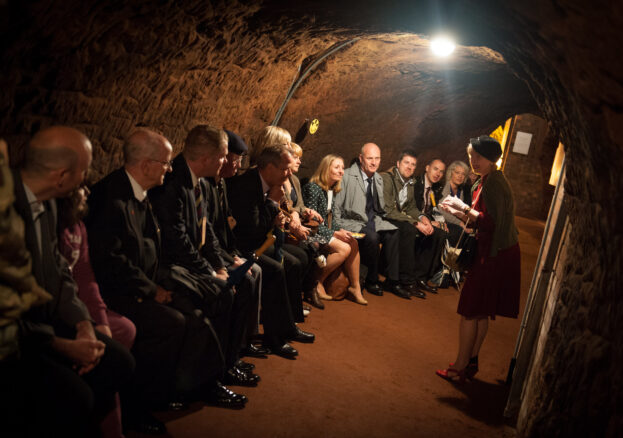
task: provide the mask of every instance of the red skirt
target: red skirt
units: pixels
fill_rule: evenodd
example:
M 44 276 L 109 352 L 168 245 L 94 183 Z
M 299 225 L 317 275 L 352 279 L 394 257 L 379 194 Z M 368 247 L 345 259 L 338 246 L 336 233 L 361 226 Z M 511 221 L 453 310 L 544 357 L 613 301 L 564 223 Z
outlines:
M 489 316 L 492 320 L 497 315 L 506 317 L 517 318 L 519 310 L 521 272 L 520 267 L 520 249 L 518 243 L 510 247 L 499 251 L 495 257 L 485 257 L 477 256 L 474 264 L 470 267 L 462 289 L 458 305 L 457 313 L 467 318 L 471 318 Z

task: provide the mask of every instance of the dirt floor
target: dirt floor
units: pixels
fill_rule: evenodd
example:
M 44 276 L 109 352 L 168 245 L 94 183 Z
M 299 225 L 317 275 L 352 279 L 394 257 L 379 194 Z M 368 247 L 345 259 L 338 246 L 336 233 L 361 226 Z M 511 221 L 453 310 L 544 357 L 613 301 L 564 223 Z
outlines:
M 456 358 L 458 319 L 456 309 L 459 292 L 451 287 L 427 298 L 407 301 L 386 293 L 382 298 L 366 294 L 370 305 L 363 307 L 349 301 L 329 302 L 324 311 L 314 309 L 301 328 L 316 334 L 315 344 L 295 344 L 301 355 L 293 361 L 274 356 L 264 359 L 245 359 L 255 363 L 262 380 L 257 388 L 233 388 L 250 398 L 246 408 L 240 411 L 232 411 L 195 404 L 186 412 L 157 414 L 160 419 L 166 421 L 169 437 L 439 437 L 447 436 L 474 437 L 515 437 L 512 421 L 503 417 L 508 389 L 504 384 L 521 321 L 499 318 L 492 322 L 480 356 L 480 371 L 475 381 L 456 386 L 434 375 L 436 369 L 445 367 Z M 522 314 L 539 248 L 544 223 L 517 217 L 522 255 Z

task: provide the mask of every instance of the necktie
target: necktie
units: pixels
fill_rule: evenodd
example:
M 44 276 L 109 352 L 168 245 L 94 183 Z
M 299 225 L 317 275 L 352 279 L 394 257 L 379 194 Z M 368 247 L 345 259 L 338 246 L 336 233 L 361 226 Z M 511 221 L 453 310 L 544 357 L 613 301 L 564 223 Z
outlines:
M 373 185 L 373 181 L 372 177 L 367 179 L 368 185 L 366 193 L 366 205 L 365 209 L 368 218 L 367 227 L 373 231 L 375 231 L 374 217 L 375 215 L 374 208 Z
M 222 180 L 217 183 L 217 188 L 219 200 L 219 203 L 221 211 L 225 212 L 225 208 L 224 197 L 225 199 L 224 192 L 223 182 Z
M 201 187 L 199 182 L 198 181 L 194 188 L 195 199 L 197 219 L 197 223 L 198 227 L 201 227 L 202 220 L 203 216 L 203 212 L 202 203 L 203 199 L 202 194 Z
M 431 210 L 430 192 L 431 188 L 430 186 L 425 188 L 425 205 L 424 212 L 425 214 L 429 214 Z

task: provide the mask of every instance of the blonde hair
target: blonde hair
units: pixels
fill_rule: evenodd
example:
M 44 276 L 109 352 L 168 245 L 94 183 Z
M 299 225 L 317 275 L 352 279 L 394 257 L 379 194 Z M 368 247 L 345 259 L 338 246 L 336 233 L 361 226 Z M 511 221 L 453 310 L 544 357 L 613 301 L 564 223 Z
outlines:
M 310 182 L 316 183 L 319 186 L 324 190 L 327 191 L 331 189 L 336 193 L 339 193 L 341 190 L 341 180 L 339 181 L 332 187 L 329 186 L 329 175 L 331 166 L 334 161 L 338 159 L 344 161 L 342 157 L 338 155 L 333 154 L 329 154 L 324 157 L 319 164 L 318 167 L 310 179 Z
M 290 143 L 290 148 L 292 152 L 293 155 L 299 158 L 301 158 L 303 154 L 303 150 L 301 146 L 293 142 Z
M 252 143 L 252 147 L 250 155 L 250 161 L 252 165 L 254 165 L 262 150 L 268 146 L 286 145 L 290 148 L 291 138 L 290 133 L 285 129 L 275 126 L 266 126 Z

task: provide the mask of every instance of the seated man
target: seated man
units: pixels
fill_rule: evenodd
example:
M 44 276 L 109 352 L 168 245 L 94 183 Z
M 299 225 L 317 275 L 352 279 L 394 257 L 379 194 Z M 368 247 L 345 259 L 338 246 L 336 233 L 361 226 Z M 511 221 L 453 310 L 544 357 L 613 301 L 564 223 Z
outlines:
M 39 426 L 32 424 L 28 427 L 43 427 L 46 433 L 68 436 L 89 436 L 97 434 L 98 423 L 114 405 L 114 394 L 129 381 L 134 367 L 134 361 L 128 350 L 107 336 L 94 330 L 93 323 L 86 308 L 76 295 L 76 285 L 71 276 L 67 264 L 58 251 L 56 232 L 56 198 L 66 196 L 82 184 L 91 160 L 91 142 L 80 132 L 70 127 L 56 126 L 39 131 L 27 146 L 23 168 L 13 173 L 16 210 L 24 221 L 26 245 L 32 256 L 32 272 L 39 285 L 51 293 L 52 299 L 44 305 L 35 307 L 22 316 L 22 346 L 23 362 L 32 388 L 42 387 L 41 392 L 33 392 L 32 405 L 36 412 L 35 418 L 43 416 L 44 423 Z M 63 424 L 68 412 L 72 413 L 71 420 Z
M 229 189 L 228 199 L 236 224 L 233 231 L 240 249 L 248 258 L 258 248 L 262 246 L 273 232 L 275 227 L 282 227 L 285 218 L 279 209 L 279 204 L 284 196 L 282 185 L 291 173 L 292 155 L 284 144 L 263 149 L 257 159 L 257 166 L 240 175 L 228 180 Z M 295 324 L 290 306 L 284 266 L 269 255 L 280 250 L 272 245 L 258 260 L 265 277 L 265 282 L 262 295 L 262 319 L 264 330 L 264 343 L 273 353 L 292 359 L 299 354 L 287 341 L 313 342 L 315 335 L 303 331 Z
M 183 283 L 188 279 L 209 286 L 212 292 L 195 301 L 195 305 L 203 310 L 209 318 L 217 332 L 224 351 L 226 368 L 225 383 L 235 385 L 256 386 L 260 377 L 235 366 L 239 359 L 240 345 L 245 334 L 250 312 L 256 301 L 252 284 L 246 281 L 234 288 L 225 283 L 229 277 L 224 255 L 208 217 L 208 211 L 215 207 L 207 196 L 205 177 L 215 177 L 223 164 L 227 153 L 227 136 L 223 130 L 206 125 L 198 125 L 189 132 L 182 151 L 172 163 L 173 172 L 166 176 L 164 184 L 151 189 L 149 193 L 156 216 L 161 226 L 163 265 L 168 267 L 174 272 L 183 272 Z M 179 286 L 174 283 L 170 285 L 174 289 Z M 187 287 L 182 283 L 182 289 Z
M 436 212 L 433 208 L 442 198 L 443 184 L 442 180 L 445 170 L 445 164 L 439 159 L 434 159 L 425 167 L 425 173 L 415 178 L 413 190 L 416 206 L 420 213 L 418 220 L 423 223 L 427 231 L 433 231 L 424 238 L 419 241 L 416 251 L 416 275 L 418 287 L 428 292 L 437 293 L 437 288 L 427 283 L 441 268 L 441 254 L 448 234 L 446 225 L 440 212 Z
M 380 255 L 384 257 L 387 272 L 385 288 L 401 298 L 410 299 L 412 287 L 406 283 L 402 288 L 400 283 L 399 268 L 399 233 L 397 227 L 385 220 L 383 190 L 383 180 L 377 172 L 381 158 L 381 151 L 375 143 L 367 143 L 362 148 L 358 161 L 345 171 L 342 181 L 342 189 L 336 196 L 333 208 L 335 221 L 343 228 L 352 232 L 364 233 L 365 235 L 359 242 L 361 261 L 367 268 L 367 274 L 365 280 L 365 287 L 368 292 L 379 296 L 383 293 L 379 281 L 379 261 Z
M 165 137 L 142 127 L 136 130 L 127 140 L 124 146 L 125 165 L 94 185 L 89 201 L 90 212 L 86 222 L 88 231 L 92 262 L 101 293 L 110 308 L 132 320 L 138 330 L 133 350 L 137 363 L 135 386 L 129 401 L 121 404 L 136 409 L 146 406 L 161 405 L 174 400 L 180 393 L 190 393 L 200 387 L 207 403 L 228 407 L 243 407 L 247 397 L 231 392 L 216 380 L 223 372 L 223 361 L 218 352 L 220 347 L 209 322 L 187 297 L 195 292 L 190 290 L 185 294 L 173 292 L 161 286 L 168 277 L 159 275 L 161 247 L 160 229 L 147 195 L 148 190 L 163 183 L 165 173 L 171 169 L 170 162 L 172 147 Z M 164 428 L 159 424 L 158 432 Z M 145 418 L 144 412 L 138 418 Z
M 400 275 L 402 283 L 415 284 L 416 288 L 412 291 L 412 295 L 422 299 L 426 297 L 425 292 L 417 289 L 418 280 L 416 276 L 418 261 L 415 255 L 417 245 L 425 238 L 433 233 L 433 228 L 418 219 L 422 215 L 416 206 L 413 187 L 414 183 L 413 176 L 417 163 L 416 153 L 411 150 L 404 150 L 400 155 L 395 167 L 389 171 L 381 173 L 384 184 L 384 191 L 386 219 L 400 229 Z
M 228 151 L 225 162 L 216 176 L 206 178 L 208 204 L 211 208 L 207 212 L 209 220 L 222 250 L 221 255 L 228 265 L 228 270 L 232 270 L 246 261 L 237 247 L 236 240 L 232 230 L 235 224 L 227 197 L 228 192 L 226 179 L 235 176 L 241 164 L 242 156 L 247 153 L 248 147 L 241 137 L 231 131 L 225 130 L 228 138 Z M 254 311 L 250 313 L 247 328 L 247 332 L 243 339 L 242 354 L 247 356 L 264 357 L 268 352 L 264 347 L 255 344 L 250 340 L 259 333 L 259 315 L 261 298 L 262 270 L 258 264 L 254 263 L 251 268 L 251 272 L 245 276 L 243 281 L 249 283 L 257 300 Z M 250 363 L 242 365 L 248 367 Z

